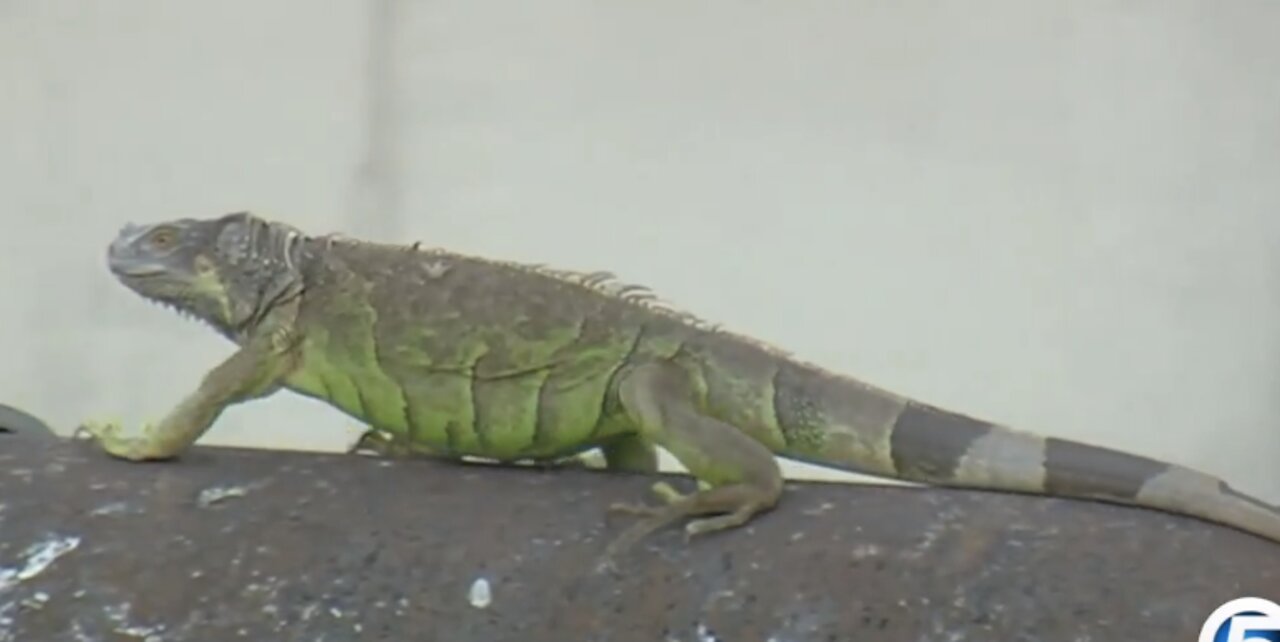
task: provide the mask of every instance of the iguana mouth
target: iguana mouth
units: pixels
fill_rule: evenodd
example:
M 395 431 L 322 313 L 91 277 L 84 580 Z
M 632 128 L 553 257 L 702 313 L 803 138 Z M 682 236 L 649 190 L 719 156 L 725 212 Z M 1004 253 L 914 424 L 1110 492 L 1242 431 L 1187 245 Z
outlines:
M 111 261 L 109 267 L 116 274 L 133 278 L 141 278 L 154 276 L 162 274 L 166 272 L 165 267 L 153 264 L 134 264 Z

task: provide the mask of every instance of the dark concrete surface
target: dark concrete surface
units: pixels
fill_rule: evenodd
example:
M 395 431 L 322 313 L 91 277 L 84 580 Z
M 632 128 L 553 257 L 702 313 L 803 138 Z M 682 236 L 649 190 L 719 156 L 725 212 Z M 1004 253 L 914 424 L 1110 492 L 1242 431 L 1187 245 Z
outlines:
M 618 561 L 619 575 L 597 571 L 600 551 L 629 519 L 603 516 L 608 503 L 642 496 L 653 479 L 580 470 L 558 471 L 201 447 L 178 463 L 131 464 L 109 459 L 88 445 L 0 434 L 0 642 L 89 641 L 477 640 L 802 642 L 1194 641 L 1204 617 L 1223 601 L 1242 595 L 1280 598 L 1280 546 L 1230 529 L 1149 511 L 1093 503 L 988 493 L 807 483 L 793 485 L 780 508 L 748 528 L 684 544 L 678 530 L 659 533 Z

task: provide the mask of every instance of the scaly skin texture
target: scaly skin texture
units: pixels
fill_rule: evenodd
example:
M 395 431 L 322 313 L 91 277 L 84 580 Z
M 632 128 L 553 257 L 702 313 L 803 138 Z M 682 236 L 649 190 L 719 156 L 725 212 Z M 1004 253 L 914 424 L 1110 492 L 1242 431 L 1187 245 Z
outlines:
M 240 212 L 206 220 L 185 219 L 123 229 L 109 248 L 109 266 L 120 281 L 138 294 L 203 320 L 237 344 L 238 350 L 215 368 L 159 422 L 132 436 L 110 422 L 82 426 L 109 454 L 133 461 L 175 458 L 207 431 L 226 407 L 287 389 L 322 400 L 366 424 L 388 452 L 510 461 L 561 461 L 599 446 L 609 469 L 655 471 L 657 445 L 669 450 L 703 486 L 686 496 L 660 486 L 660 505 L 614 505 L 613 510 L 645 515 L 612 543 L 606 554 L 615 554 L 650 532 L 686 517 L 688 535 L 736 527 L 778 504 L 784 483 L 775 455 L 888 478 L 946 486 L 1011 491 L 1106 501 L 1190 515 L 1280 541 L 1280 512 L 1208 475 L 1176 465 L 1072 441 L 1042 437 L 927 405 L 797 360 L 774 347 L 717 329 L 661 304 L 642 288 L 617 283 L 608 274 L 559 271 L 410 246 L 383 245 L 311 235 Z

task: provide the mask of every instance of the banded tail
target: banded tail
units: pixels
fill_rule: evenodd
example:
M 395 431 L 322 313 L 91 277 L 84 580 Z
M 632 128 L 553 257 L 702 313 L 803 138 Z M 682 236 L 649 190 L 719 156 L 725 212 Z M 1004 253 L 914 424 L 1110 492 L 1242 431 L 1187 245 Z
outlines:
M 1225 481 L 1186 467 L 1094 445 L 1017 430 L 894 395 L 852 379 L 837 377 L 796 364 L 783 366 L 775 383 L 775 412 L 788 445 L 780 454 L 794 459 L 885 477 L 940 486 L 1008 491 L 1091 500 L 1156 509 L 1211 521 L 1280 542 L 1280 508 L 1232 489 Z M 796 412 L 799 407 L 809 412 L 806 416 Z

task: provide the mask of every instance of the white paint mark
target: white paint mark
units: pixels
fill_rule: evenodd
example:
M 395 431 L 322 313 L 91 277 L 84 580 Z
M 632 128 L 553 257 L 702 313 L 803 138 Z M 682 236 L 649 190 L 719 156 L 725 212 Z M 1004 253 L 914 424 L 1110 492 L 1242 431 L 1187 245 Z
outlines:
M 28 547 L 20 556 L 27 558 L 21 567 L 13 568 L 6 568 L 0 567 L 0 592 L 4 592 L 21 582 L 32 578 L 39 574 L 49 567 L 56 559 L 78 547 L 81 540 L 79 536 L 68 536 L 66 537 L 54 537 Z
M 104 612 L 108 619 L 119 622 L 126 620 L 131 606 L 130 603 L 126 602 L 118 605 L 108 605 L 103 608 Z
M 489 582 L 483 578 L 479 578 L 472 583 L 469 592 L 469 602 L 473 607 L 482 609 L 487 607 L 491 604 L 492 600 L 491 590 Z
M 834 504 L 830 502 L 824 502 L 816 507 L 803 510 L 802 513 L 806 515 L 815 516 L 821 515 L 835 508 Z
M 432 279 L 440 279 L 448 273 L 452 266 L 448 263 L 442 260 L 436 260 L 424 266 L 428 277 Z
M 145 642 L 162 642 L 163 638 L 159 635 L 164 629 L 164 625 L 139 625 L 130 623 L 130 612 L 132 606 L 130 602 L 124 602 L 119 604 L 106 606 L 102 609 L 107 618 L 117 623 L 113 632 L 124 636 L 141 639 Z
M 700 642 L 720 642 L 713 632 L 703 623 L 699 622 L 696 627 L 697 640 Z
M 85 632 L 83 627 L 77 619 L 72 624 L 73 634 L 75 637 L 76 642 L 95 642 L 94 638 L 91 637 Z
M 31 596 L 20 600 L 19 604 L 23 609 L 30 610 L 41 610 L 49 600 L 49 594 L 42 592 L 37 592 Z
M 881 548 L 872 544 L 861 544 L 853 549 L 852 556 L 855 559 L 863 559 L 869 557 L 879 556 L 882 552 Z
M 114 632 L 130 637 L 141 638 L 148 642 L 155 640 L 160 640 L 158 633 L 161 629 L 160 627 L 150 626 L 125 626 L 114 629 Z
M 118 501 L 102 505 L 91 511 L 90 516 L 106 516 L 123 514 L 129 512 L 129 507 L 127 503 L 122 501 Z
M 202 490 L 199 495 L 197 501 L 198 505 L 202 508 L 206 508 L 216 503 L 232 497 L 242 497 L 246 496 L 249 489 L 247 486 L 217 486 Z
M 303 621 L 307 621 L 311 619 L 319 608 L 318 604 L 312 604 L 306 605 L 300 614 L 300 619 Z

